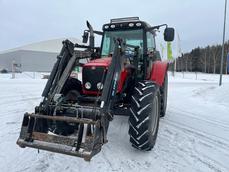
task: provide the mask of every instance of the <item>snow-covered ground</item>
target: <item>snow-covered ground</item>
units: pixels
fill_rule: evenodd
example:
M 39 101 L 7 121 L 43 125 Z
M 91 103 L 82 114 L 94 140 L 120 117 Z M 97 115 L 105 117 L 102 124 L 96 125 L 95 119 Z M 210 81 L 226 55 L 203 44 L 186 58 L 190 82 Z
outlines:
M 174 77 L 170 76 L 169 81 L 169 88 L 168 107 L 166 117 L 160 120 L 160 126 L 157 141 L 154 149 L 149 152 L 141 152 L 131 147 L 128 136 L 128 117 L 115 116 L 115 119 L 111 122 L 108 135 L 109 142 L 105 145 L 100 153 L 93 158 L 91 162 L 86 162 L 79 158 L 42 151 L 38 154 L 36 150 L 28 148 L 24 149 L 19 148 L 16 144 L 23 115 L 27 111 L 33 111 L 34 106 L 38 104 L 41 99 L 40 96 L 47 80 L 39 79 L 42 75 L 36 73 L 35 78 L 31 73 L 25 74 L 17 74 L 15 79 L 10 79 L 10 74 L 0 75 L 0 171 L 5 172 L 17 172 L 22 171 L 31 172 L 46 171 L 51 172 L 55 171 L 59 172 L 66 171 L 86 171 L 90 172 L 117 171 L 131 172 L 138 171 L 149 171 L 162 172 L 166 171 L 183 172 L 191 172 L 195 171 L 202 172 L 229 172 L 229 76 L 224 76 L 223 81 L 224 83 L 222 87 L 218 87 L 219 75 L 197 74 L 197 79 L 194 73 L 176 73 Z

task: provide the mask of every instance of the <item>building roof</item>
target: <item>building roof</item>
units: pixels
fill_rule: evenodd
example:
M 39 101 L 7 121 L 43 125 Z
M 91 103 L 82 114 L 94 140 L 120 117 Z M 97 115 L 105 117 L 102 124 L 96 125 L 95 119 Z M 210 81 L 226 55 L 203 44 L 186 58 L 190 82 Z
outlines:
M 67 39 L 73 42 L 74 43 L 81 43 L 81 41 L 79 39 L 75 38 L 58 38 L 60 39 L 55 39 L 43 41 L 26 45 L 19 47 L 3 51 L 0 51 L 0 54 L 3 54 L 12 52 L 20 50 L 37 51 L 45 52 L 58 53 L 59 53 L 62 47 L 62 41 Z

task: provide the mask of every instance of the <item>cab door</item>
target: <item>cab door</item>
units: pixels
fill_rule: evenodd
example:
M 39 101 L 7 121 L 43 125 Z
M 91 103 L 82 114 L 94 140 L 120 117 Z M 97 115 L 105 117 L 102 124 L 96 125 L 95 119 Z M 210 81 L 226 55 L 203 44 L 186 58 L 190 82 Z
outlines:
M 146 32 L 147 52 L 147 79 L 149 79 L 151 74 L 153 63 L 156 59 L 156 48 L 155 37 L 153 33 L 151 32 Z

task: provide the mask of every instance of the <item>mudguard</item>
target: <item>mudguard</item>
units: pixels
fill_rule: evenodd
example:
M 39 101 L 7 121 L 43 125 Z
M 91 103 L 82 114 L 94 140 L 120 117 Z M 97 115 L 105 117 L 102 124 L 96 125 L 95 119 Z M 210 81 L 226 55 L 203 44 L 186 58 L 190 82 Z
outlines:
M 127 73 L 126 70 L 123 70 L 120 75 L 120 79 L 118 85 L 118 93 L 120 93 L 122 91 L 125 81 L 127 77 Z
M 159 86 L 162 86 L 164 82 L 164 78 L 168 68 L 168 63 L 166 62 L 159 61 L 155 61 L 152 66 L 151 76 L 150 78 L 151 80 L 156 82 Z

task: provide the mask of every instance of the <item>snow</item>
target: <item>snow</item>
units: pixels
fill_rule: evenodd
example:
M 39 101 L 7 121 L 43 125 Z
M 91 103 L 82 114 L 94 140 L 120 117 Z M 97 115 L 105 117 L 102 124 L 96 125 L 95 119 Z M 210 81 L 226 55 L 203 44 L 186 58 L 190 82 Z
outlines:
M 37 150 L 29 148 L 21 149 L 16 145 L 16 141 L 19 135 L 21 122 L 24 112 L 28 111 L 32 112 L 34 107 L 42 100 L 40 96 L 47 80 L 41 79 L 42 74 L 36 73 L 35 76 L 31 73 L 23 74 L 16 74 L 16 79 L 11 79 L 11 74 L 0 74 L 0 156 L 0 169 L 4 172 L 34 171 L 38 172 L 43 171 L 47 172 L 60 171 L 84 171 L 88 172 L 95 171 L 129 171 L 133 172 L 137 171 L 178 172 L 191 172 L 195 171 L 202 172 L 225 172 L 229 171 L 229 89 L 229 76 L 223 76 L 223 86 L 218 88 L 218 83 L 219 75 L 197 73 L 197 79 L 195 73 L 179 73 L 175 73 L 175 77 L 169 75 L 169 84 L 168 107 L 165 118 L 160 120 L 159 132 L 156 144 L 153 150 L 149 152 L 141 152 L 132 148 L 129 142 L 128 129 L 128 117 L 116 116 L 110 124 L 108 135 L 109 142 L 103 146 L 103 150 L 90 161 L 92 162 L 86 162 L 79 158 L 43 151 L 38 154 Z

